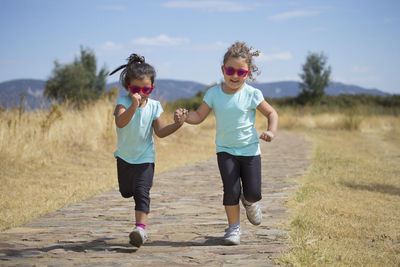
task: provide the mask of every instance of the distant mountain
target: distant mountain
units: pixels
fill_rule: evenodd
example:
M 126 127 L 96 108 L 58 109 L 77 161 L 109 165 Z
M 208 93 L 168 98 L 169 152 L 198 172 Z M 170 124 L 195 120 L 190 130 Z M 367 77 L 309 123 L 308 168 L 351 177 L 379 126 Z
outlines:
M 48 106 L 50 102 L 47 98 L 43 96 L 45 85 L 45 81 L 41 80 L 29 79 L 21 79 L 17 80 L 13 80 L 0 83 L 0 103 L 3 108 L 12 108 L 20 105 L 20 94 L 24 92 L 25 98 L 23 104 L 24 108 L 31 108 L 35 109 L 40 108 L 44 108 Z
M 20 105 L 20 94 L 24 92 L 25 96 L 23 105 L 26 110 L 32 109 L 45 108 L 49 106 L 50 102 L 43 94 L 45 86 L 45 81 L 32 79 L 21 79 L 17 80 L 13 80 L 0 83 L 0 103 L 3 108 L 12 108 Z M 181 98 L 189 98 L 195 95 L 197 92 L 202 91 L 208 86 L 204 84 L 190 81 L 183 81 L 163 79 L 159 79 L 155 81 L 156 87 L 152 94 L 152 98 L 156 99 L 162 102 L 172 101 Z M 292 81 L 283 81 L 281 82 L 259 83 L 249 83 L 253 86 L 261 90 L 265 97 L 277 98 L 286 97 L 296 97 L 301 90 L 298 85 L 298 82 Z M 366 94 L 386 96 L 391 95 L 377 89 L 367 89 L 357 86 L 334 82 L 326 89 L 326 93 L 330 95 L 349 94 Z M 127 94 L 126 90 L 117 82 L 107 84 L 106 90 L 118 85 L 120 94 Z
M 253 86 L 261 90 L 264 96 L 273 98 L 290 97 L 294 97 L 298 95 L 301 91 L 301 89 L 298 82 L 292 81 L 284 81 L 280 82 L 260 83 L 249 83 Z M 330 95 L 335 96 L 342 94 L 349 94 L 353 95 L 360 94 L 367 94 L 385 96 L 391 95 L 377 89 L 367 89 L 357 86 L 353 85 L 349 85 L 338 82 L 332 82 L 325 90 L 326 94 Z

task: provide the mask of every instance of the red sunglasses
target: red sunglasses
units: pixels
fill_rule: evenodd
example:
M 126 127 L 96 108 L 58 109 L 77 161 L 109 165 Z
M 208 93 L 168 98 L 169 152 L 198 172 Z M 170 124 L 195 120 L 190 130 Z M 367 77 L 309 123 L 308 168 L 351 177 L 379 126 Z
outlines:
M 224 65 L 225 74 L 229 76 L 231 76 L 235 74 L 236 72 L 238 77 L 246 77 L 246 75 L 247 75 L 249 71 L 244 69 L 237 69 L 237 70 L 232 67 L 225 67 Z
M 141 87 L 130 85 L 128 87 L 130 91 L 132 94 L 139 93 L 140 91 L 144 94 L 147 95 L 151 94 L 152 90 L 153 92 L 154 86 L 150 87 Z

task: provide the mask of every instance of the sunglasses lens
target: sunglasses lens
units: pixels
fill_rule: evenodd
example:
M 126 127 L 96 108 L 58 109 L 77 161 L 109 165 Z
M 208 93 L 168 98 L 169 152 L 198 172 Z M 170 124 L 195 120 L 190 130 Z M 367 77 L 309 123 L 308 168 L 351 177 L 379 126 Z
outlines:
M 140 87 L 134 86 L 129 86 L 130 92 L 133 94 L 141 92 L 140 91 Z
M 242 77 L 247 76 L 245 75 L 249 72 L 247 70 L 239 69 L 237 73 L 239 77 Z
M 152 92 L 153 88 L 151 87 L 144 87 L 142 90 L 143 93 L 146 94 L 150 94 Z
M 229 75 L 229 76 L 234 74 L 235 72 L 234 68 L 230 67 L 226 67 L 225 70 L 226 74 Z

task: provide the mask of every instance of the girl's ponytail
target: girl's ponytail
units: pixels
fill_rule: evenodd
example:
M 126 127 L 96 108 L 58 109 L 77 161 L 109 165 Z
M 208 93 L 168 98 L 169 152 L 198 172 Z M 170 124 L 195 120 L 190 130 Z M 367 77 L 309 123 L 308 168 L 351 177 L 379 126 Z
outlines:
M 131 54 L 127 60 L 128 60 L 128 64 L 126 65 L 135 64 L 141 64 L 145 63 L 145 59 L 144 57 L 137 54 Z
M 110 76 L 122 69 L 128 67 L 132 64 L 143 64 L 145 63 L 145 59 L 144 57 L 137 54 L 131 54 L 127 59 L 128 63 L 120 66 L 113 71 L 109 74 Z

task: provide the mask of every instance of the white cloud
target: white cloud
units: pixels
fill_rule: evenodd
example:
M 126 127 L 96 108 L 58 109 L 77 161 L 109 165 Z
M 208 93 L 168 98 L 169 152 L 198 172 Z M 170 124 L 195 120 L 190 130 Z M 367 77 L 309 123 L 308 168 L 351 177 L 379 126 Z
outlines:
M 110 51 L 114 51 L 123 49 L 123 45 L 120 45 L 115 43 L 111 41 L 109 41 L 105 42 L 105 43 L 101 45 L 101 49 Z
M 33 96 L 34 97 L 39 97 L 43 96 L 43 91 L 45 90 L 35 90 L 35 91 L 30 88 L 32 87 L 29 87 L 27 91 L 28 94 Z
M 110 5 L 108 6 L 99 6 L 96 8 L 103 10 L 120 11 L 127 10 L 128 8 L 127 6 L 119 5 Z
M 247 4 L 243 5 L 237 2 L 232 1 L 220 0 L 201 1 L 187 0 L 178 0 L 176 1 L 170 1 L 164 4 L 164 7 L 171 8 L 186 8 L 199 9 L 208 11 L 229 12 L 236 12 L 250 10 L 254 8 Z
M 272 61 L 286 61 L 292 59 L 292 54 L 289 52 L 280 52 L 278 53 L 268 54 L 260 53 L 260 55 L 259 56 L 254 59 L 259 62 Z
M 293 11 L 285 12 L 271 16 L 267 17 L 271 20 L 276 21 L 280 21 L 287 20 L 300 17 L 309 17 L 317 15 L 321 12 L 318 11 L 308 10 L 297 10 Z
M 189 43 L 189 39 L 187 38 L 176 38 L 170 37 L 164 34 L 162 34 L 153 38 L 141 37 L 132 41 L 134 45 L 135 44 L 137 45 L 158 46 L 175 46 L 183 44 Z

